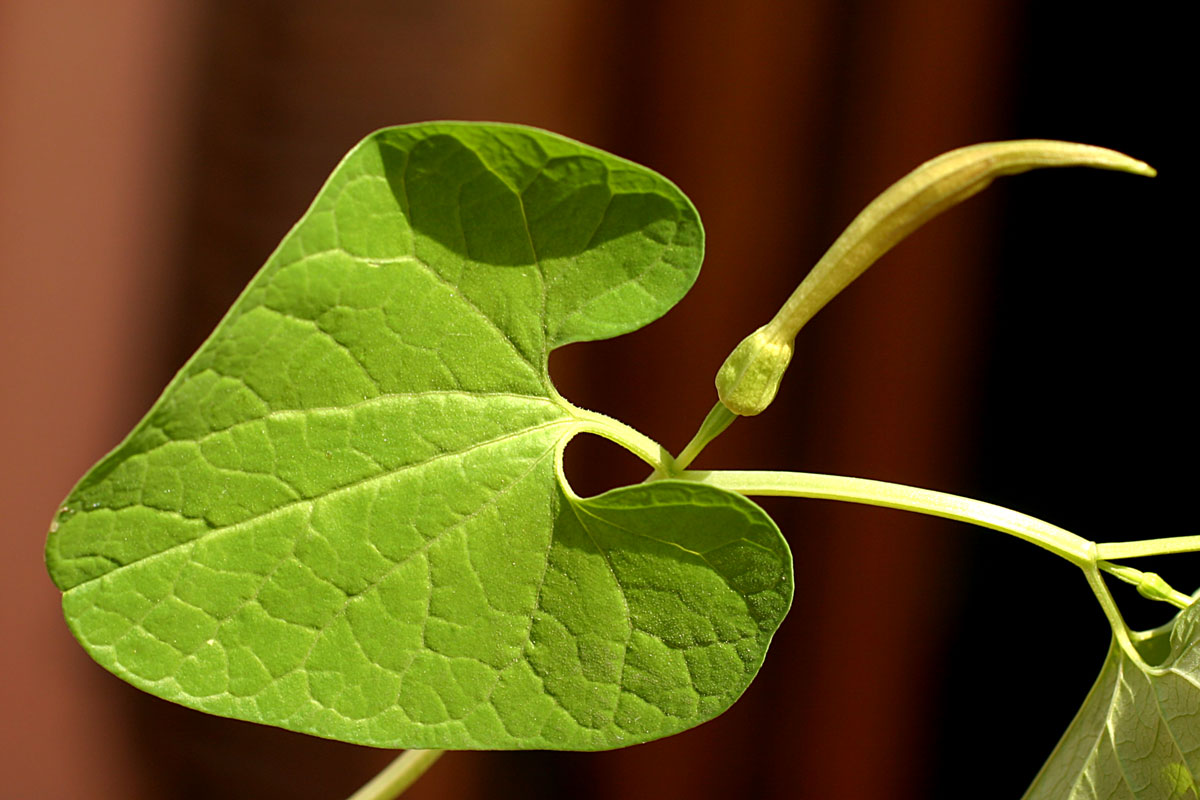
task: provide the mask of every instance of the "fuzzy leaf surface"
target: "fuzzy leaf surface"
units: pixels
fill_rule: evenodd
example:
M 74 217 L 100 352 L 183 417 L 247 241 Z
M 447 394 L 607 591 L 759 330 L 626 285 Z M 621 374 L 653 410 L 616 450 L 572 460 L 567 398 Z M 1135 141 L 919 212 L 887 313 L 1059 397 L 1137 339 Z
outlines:
M 1200 604 L 1194 603 L 1178 615 L 1170 628 L 1139 642 L 1138 651 L 1155 667 L 1142 668 L 1113 641 L 1100 675 L 1076 717 L 1025 796 L 1026 800 L 1196 800 L 1200 791 Z
M 677 188 L 650 170 L 561 137 L 519 126 L 435 123 L 380 130 L 353 149 L 224 319 L 127 439 L 86 475 L 61 506 L 45 552 L 71 629 L 97 662 L 145 691 L 204 711 L 352 742 L 396 748 L 611 748 L 665 736 L 701 723 L 726 709 L 751 681 L 792 598 L 791 556 L 774 523 L 751 501 L 710 487 L 664 481 L 579 499 L 561 474 L 561 450 L 571 437 L 586 430 L 628 444 L 635 432 L 571 405 L 555 391 L 546 368 L 553 347 L 630 332 L 664 314 L 693 284 L 702 259 L 703 235 L 695 210 Z

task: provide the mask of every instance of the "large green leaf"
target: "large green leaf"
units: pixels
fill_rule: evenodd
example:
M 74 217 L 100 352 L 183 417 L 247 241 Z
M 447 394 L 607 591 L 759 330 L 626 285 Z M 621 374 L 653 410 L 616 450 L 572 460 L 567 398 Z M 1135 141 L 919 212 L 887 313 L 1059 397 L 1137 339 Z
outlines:
M 573 407 L 551 386 L 546 363 L 552 347 L 630 332 L 663 314 L 689 289 L 700 267 L 704 237 L 694 208 L 671 183 L 644 168 L 555 135 L 517 126 L 440 123 L 381 130 L 354 148 L 227 316 L 127 439 L 83 478 L 60 509 L 47 544 L 47 561 L 74 633 L 99 663 L 144 690 L 205 711 L 355 742 L 391 747 L 595 749 L 637 743 L 691 727 L 725 710 L 751 681 L 792 598 L 791 557 L 775 525 L 755 504 L 711 487 L 665 481 L 578 499 L 561 474 L 561 448 L 579 432 L 600 433 L 653 459 L 653 444 L 618 423 Z
M 1103 668 L 1085 703 L 1025 796 L 1029 800 L 1197 800 L 1200 787 L 1200 603 L 1194 603 L 1178 615 L 1173 625 L 1139 641 L 1138 650 L 1154 667 L 1138 664 L 1113 641 Z

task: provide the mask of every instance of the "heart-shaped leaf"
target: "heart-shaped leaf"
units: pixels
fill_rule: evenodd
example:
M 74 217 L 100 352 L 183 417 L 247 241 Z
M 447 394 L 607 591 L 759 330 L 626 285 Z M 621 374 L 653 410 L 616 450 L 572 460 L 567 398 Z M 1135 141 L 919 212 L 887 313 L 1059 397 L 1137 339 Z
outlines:
M 551 386 L 546 363 L 552 347 L 630 332 L 663 314 L 691 287 L 700 266 L 704 237 L 694 208 L 670 182 L 644 168 L 556 135 L 517 126 L 440 123 L 384 129 L 354 148 L 239 300 L 130 436 L 88 474 L 64 502 L 47 543 L 47 561 L 74 633 L 99 663 L 142 689 L 204 711 L 349 741 L 389 747 L 598 749 L 633 744 L 689 728 L 725 710 L 749 684 L 791 600 L 791 557 L 776 527 L 756 505 L 732 493 L 673 480 L 624 488 L 588 500 L 573 495 L 562 474 L 561 449 L 579 432 L 600 433 L 652 458 L 653 444 L 618 423 L 572 406 Z
M 1195 800 L 1200 794 L 1200 651 L 1200 603 L 1194 603 L 1178 615 L 1173 624 L 1142 639 L 1137 645 L 1139 653 L 1154 666 L 1136 663 L 1114 640 L 1100 675 L 1076 717 L 1025 796 L 1025 800 Z

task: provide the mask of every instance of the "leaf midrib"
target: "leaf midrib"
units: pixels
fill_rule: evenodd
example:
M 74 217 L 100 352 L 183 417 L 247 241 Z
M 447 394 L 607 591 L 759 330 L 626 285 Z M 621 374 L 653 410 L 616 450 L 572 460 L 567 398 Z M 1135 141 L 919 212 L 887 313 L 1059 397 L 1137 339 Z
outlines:
M 356 402 L 332 406 L 314 406 L 303 408 L 288 408 L 272 409 L 259 416 L 231 423 L 221 427 L 213 427 L 198 437 L 171 438 L 162 425 L 151 423 L 146 426 L 161 431 L 168 440 L 133 455 L 147 455 L 168 444 L 194 442 L 199 444 L 213 436 L 267 420 L 284 420 L 304 417 L 310 414 L 321 414 L 364 409 L 377 405 L 386 405 L 388 401 L 401 401 L 428 397 L 505 398 L 543 404 L 567 411 L 565 404 L 549 396 L 524 394 L 512 392 L 479 392 L 467 390 L 437 390 L 382 394 Z M 234 376 L 226 375 L 211 367 L 199 372 L 195 376 L 208 372 L 221 377 L 242 381 Z
M 210 526 L 209 531 L 195 538 L 173 544 L 162 550 L 157 551 L 80 582 L 63 590 L 65 595 L 90 584 L 128 569 L 149 563 L 183 548 L 192 546 L 202 539 L 212 542 L 212 538 L 234 533 L 244 527 L 302 506 L 331 498 L 343 493 L 392 477 L 407 470 L 420 469 L 444 459 L 461 456 L 485 447 L 490 447 L 542 431 L 560 427 L 573 429 L 580 425 L 578 421 L 568 416 L 559 419 L 526 428 L 468 446 L 457 450 L 440 453 L 427 459 L 375 474 L 311 497 L 299 498 L 263 512 L 224 526 Z M 194 522 L 207 522 L 201 518 L 189 517 L 177 511 L 162 509 L 151 509 L 155 512 Z M 555 445 L 571 432 L 566 431 L 550 444 Z M 92 512 L 84 511 L 80 514 L 87 514 Z M 68 564 L 72 559 L 64 559 Z

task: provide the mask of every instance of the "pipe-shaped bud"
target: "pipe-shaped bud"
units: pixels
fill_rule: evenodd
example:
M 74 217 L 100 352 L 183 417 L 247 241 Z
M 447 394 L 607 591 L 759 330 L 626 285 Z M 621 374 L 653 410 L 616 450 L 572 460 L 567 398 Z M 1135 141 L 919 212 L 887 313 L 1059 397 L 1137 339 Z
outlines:
M 1153 176 L 1156 172 L 1145 163 L 1105 148 L 1048 140 L 1025 140 L 979 144 L 951 151 L 921 165 L 886 190 L 870 204 L 850 224 L 817 263 L 771 321 L 747 337 L 733 351 L 717 373 L 716 384 L 721 402 L 737 415 L 753 415 L 762 412 L 773 399 L 792 355 L 794 338 L 800 329 L 831 299 L 897 243 L 938 214 L 986 188 L 995 177 L 1046 167 L 1087 166 Z

